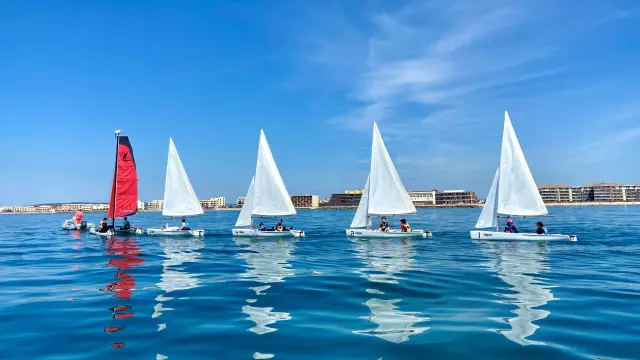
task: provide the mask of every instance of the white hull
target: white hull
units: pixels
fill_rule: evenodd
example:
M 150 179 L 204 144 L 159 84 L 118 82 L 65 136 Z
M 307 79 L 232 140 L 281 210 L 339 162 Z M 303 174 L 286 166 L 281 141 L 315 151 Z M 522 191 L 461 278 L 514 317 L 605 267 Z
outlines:
M 138 227 L 133 227 L 131 228 L 126 230 L 118 229 L 113 230 L 116 235 L 123 234 L 142 235 L 144 234 L 144 230 L 142 228 Z
M 417 229 L 410 232 L 402 232 L 398 230 L 381 231 L 373 229 L 347 229 L 345 234 L 349 237 L 366 238 L 422 238 L 431 237 L 432 233 Z
M 499 241 L 510 241 L 554 241 L 558 240 L 569 241 L 577 241 L 577 237 L 574 235 L 550 234 L 546 235 L 542 235 L 531 233 L 509 233 L 493 231 L 473 230 L 475 231 L 470 231 L 470 238 L 476 240 Z
M 305 235 L 304 231 L 300 230 L 276 231 L 261 231 L 256 229 L 240 228 L 233 228 L 232 231 L 233 236 L 244 237 L 304 237 Z
M 177 227 L 171 227 L 165 228 L 148 229 L 146 234 L 153 236 L 170 236 L 174 237 L 189 236 L 204 236 L 204 230 L 181 230 Z
M 85 223 L 85 227 L 82 226 L 82 224 L 78 224 L 73 220 L 67 220 L 63 223 L 62 228 L 64 230 L 84 230 L 95 226 L 94 225 L 93 223 Z
M 94 235 L 101 237 L 106 238 L 114 236 L 114 234 L 112 230 L 108 230 L 107 232 L 102 233 L 98 231 L 93 227 L 91 228 L 89 228 L 89 232 Z

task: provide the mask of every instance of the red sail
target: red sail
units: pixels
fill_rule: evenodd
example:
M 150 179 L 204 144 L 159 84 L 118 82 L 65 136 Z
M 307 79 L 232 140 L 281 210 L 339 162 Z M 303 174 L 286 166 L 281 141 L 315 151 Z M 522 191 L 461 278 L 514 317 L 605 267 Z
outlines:
M 137 212 L 138 200 L 138 180 L 136 170 L 136 166 L 132 149 L 130 142 L 127 136 L 120 136 L 118 145 L 117 154 L 116 166 L 113 179 L 108 218 L 112 219 L 135 214 Z

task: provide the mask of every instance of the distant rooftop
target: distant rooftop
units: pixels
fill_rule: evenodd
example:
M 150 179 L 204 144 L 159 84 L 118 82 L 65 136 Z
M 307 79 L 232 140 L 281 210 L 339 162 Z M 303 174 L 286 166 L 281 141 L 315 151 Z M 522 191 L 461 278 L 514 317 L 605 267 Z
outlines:
M 538 187 L 539 189 L 546 188 L 570 188 L 570 186 L 569 185 L 559 184 L 546 184 L 544 185 L 539 185 Z
M 594 187 L 611 186 L 624 186 L 624 184 L 611 182 L 599 182 L 601 183 L 596 183 L 585 185 L 585 187 Z

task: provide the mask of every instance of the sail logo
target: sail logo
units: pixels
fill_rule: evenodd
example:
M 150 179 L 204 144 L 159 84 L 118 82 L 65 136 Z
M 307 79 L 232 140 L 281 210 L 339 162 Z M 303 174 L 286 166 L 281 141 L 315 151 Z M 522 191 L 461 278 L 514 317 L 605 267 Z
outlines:
M 126 162 L 131 161 L 129 157 L 129 153 L 125 153 L 122 157 L 122 161 Z

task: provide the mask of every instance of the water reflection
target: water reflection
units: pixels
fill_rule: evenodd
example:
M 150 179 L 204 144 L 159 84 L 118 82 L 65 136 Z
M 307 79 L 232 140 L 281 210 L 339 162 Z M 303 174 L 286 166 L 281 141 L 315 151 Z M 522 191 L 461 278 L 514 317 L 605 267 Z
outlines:
M 200 249 L 204 248 L 204 243 L 202 239 L 195 237 L 179 239 L 160 239 L 159 242 L 160 247 L 163 251 L 162 272 L 160 276 L 160 282 L 156 284 L 164 293 L 157 296 L 156 299 L 157 303 L 154 307 L 152 318 L 158 318 L 162 316 L 165 311 L 175 310 L 164 306 L 175 297 L 170 296 L 172 292 L 176 291 L 192 289 L 200 286 L 199 274 L 192 274 L 186 271 L 185 263 L 195 263 L 200 261 Z M 158 324 L 157 332 L 166 329 L 167 324 L 163 322 Z
M 278 330 L 270 326 L 280 321 L 292 319 L 289 313 L 273 311 L 273 307 L 260 307 L 256 305 L 260 296 L 267 295 L 266 291 L 272 288 L 270 284 L 284 282 L 286 278 L 294 276 L 295 272 L 290 263 L 294 258 L 293 252 L 295 247 L 295 240 L 287 239 L 269 240 L 234 238 L 236 245 L 243 248 L 243 251 L 238 252 L 237 256 L 245 261 L 247 265 L 246 271 L 239 276 L 265 285 L 248 288 L 254 291 L 256 298 L 246 300 L 247 304 L 242 307 L 242 311 L 250 317 L 246 318 L 256 324 L 247 330 L 260 335 Z
M 135 314 L 130 305 L 124 304 L 123 302 L 130 299 L 136 284 L 132 274 L 125 272 L 133 267 L 141 265 L 145 260 L 139 257 L 141 250 L 138 246 L 136 238 L 110 238 L 104 242 L 105 249 L 105 254 L 113 256 L 108 262 L 107 266 L 116 268 L 119 270 L 115 277 L 116 281 L 110 283 L 105 287 L 105 291 L 115 293 L 112 295 L 120 300 L 114 307 L 107 309 L 111 312 L 113 320 L 118 320 L 111 326 L 105 327 L 104 331 L 108 333 L 116 333 L 126 328 L 122 320 L 132 318 Z M 113 342 L 111 347 L 121 348 L 127 344 L 123 342 Z
M 369 294 L 381 296 L 385 294 L 381 289 L 383 284 L 399 284 L 404 278 L 400 276 L 401 272 L 411 270 L 415 265 L 413 244 L 410 239 L 353 239 L 356 257 L 362 259 L 366 266 L 360 272 L 362 277 L 366 278 L 377 287 L 365 289 Z M 403 299 L 382 299 L 374 297 L 364 303 L 370 310 L 371 314 L 364 318 L 378 326 L 372 329 L 353 332 L 359 334 L 374 336 L 393 343 L 401 343 L 409 340 L 410 336 L 423 333 L 429 329 L 428 327 L 416 327 L 415 324 L 430 320 L 418 312 L 410 312 L 398 310 L 398 305 Z
M 490 259 L 487 265 L 491 271 L 497 272 L 499 278 L 510 286 L 509 290 L 516 292 L 500 294 L 505 299 L 502 303 L 518 306 L 512 311 L 516 316 L 512 318 L 498 319 L 494 320 L 510 325 L 512 329 L 497 331 L 508 339 L 521 345 L 545 345 L 543 343 L 527 339 L 540 327 L 532 322 L 548 317 L 549 311 L 538 308 L 555 299 L 549 287 L 541 282 L 534 276 L 551 270 L 545 259 L 548 249 L 546 243 L 504 242 L 480 242 L 482 251 L 486 253 Z

